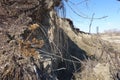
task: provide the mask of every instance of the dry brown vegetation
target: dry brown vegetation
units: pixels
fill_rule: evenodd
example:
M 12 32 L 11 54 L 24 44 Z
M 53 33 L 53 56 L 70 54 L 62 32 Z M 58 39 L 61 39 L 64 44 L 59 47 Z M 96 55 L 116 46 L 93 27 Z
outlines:
M 119 47 L 110 42 L 106 41 L 103 38 L 105 37 L 98 35 L 100 36 L 93 35 L 80 31 L 75 31 L 78 29 L 75 29 L 72 23 L 68 19 L 58 18 L 56 10 L 63 9 L 64 11 L 64 5 L 62 1 L 61 3 L 61 0 L 56 1 L 52 0 L 23 0 L 25 1 L 19 0 L 0 0 L 0 80 L 119 80 L 120 78 L 120 56 Z M 58 9 L 54 10 L 54 8 L 55 7 Z

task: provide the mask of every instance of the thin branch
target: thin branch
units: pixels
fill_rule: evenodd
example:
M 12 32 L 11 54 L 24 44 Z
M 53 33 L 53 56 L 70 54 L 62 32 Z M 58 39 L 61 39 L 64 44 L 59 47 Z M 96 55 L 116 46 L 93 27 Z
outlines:
M 92 18 L 90 22 L 89 29 L 89 33 L 91 33 L 91 28 L 93 20 L 95 13 L 93 13 Z
M 81 63 L 83 64 L 84 62 L 78 58 L 74 56 L 71 55 L 71 57 L 75 59 Z
M 87 2 L 89 0 L 84 0 L 76 4 L 77 5 Z
M 61 57 L 61 56 L 51 53 L 48 52 L 43 50 L 39 49 L 39 51 L 45 54 L 59 58 L 60 58 L 66 61 L 71 62 L 77 63 L 81 63 L 82 62 L 76 61 L 75 61 Z
M 57 70 L 52 70 L 52 71 L 56 72 L 54 71 L 66 70 L 66 68 L 62 67 L 64 68 L 55 69 Z
M 71 10 L 77 15 L 82 18 L 87 19 L 92 19 L 91 17 L 81 15 L 77 12 L 67 3 L 66 3 Z M 93 19 L 103 19 L 109 17 L 107 16 L 102 16 L 104 17 L 94 18 Z
M 78 5 L 86 2 L 89 0 L 84 0 L 77 3 L 73 3 L 75 2 L 69 1 L 69 2 L 74 5 Z

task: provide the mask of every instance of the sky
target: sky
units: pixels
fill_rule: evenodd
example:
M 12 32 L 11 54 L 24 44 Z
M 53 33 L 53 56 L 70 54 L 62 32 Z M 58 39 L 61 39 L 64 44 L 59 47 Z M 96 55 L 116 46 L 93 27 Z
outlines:
M 94 18 L 99 18 L 104 17 L 106 18 L 98 19 L 93 19 L 93 20 L 91 27 L 91 33 L 96 33 L 96 27 L 99 27 L 99 32 L 103 32 L 107 30 L 114 29 L 120 30 L 120 2 L 116 0 L 86 0 L 88 2 L 81 2 L 85 0 L 83 0 L 68 0 L 67 4 L 65 1 L 64 5 L 65 3 L 66 18 L 70 18 L 73 22 L 75 27 L 78 28 L 83 31 L 88 32 L 89 32 L 89 27 L 90 23 L 93 13 L 95 13 Z M 85 17 L 89 17 L 89 19 L 87 18 L 82 18 Z M 105 17 L 106 16 L 108 17 Z

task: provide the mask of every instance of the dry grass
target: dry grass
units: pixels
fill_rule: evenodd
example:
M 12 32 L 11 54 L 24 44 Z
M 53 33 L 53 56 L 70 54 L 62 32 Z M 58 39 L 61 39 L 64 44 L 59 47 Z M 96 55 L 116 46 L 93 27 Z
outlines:
M 98 57 L 94 57 L 94 59 L 89 59 L 84 62 L 84 64 L 81 64 L 84 66 L 81 72 L 77 73 L 75 73 L 75 75 L 76 79 L 74 80 L 119 80 L 120 78 L 118 77 L 117 76 L 119 72 L 120 68 L 120 53 L 118 49 L 115 49 L 119 47 L 118 46 L 114 46 L 116 45 L 112 43 L 112 44 L 108 42 L 101 39 L 100 38 L 98 43 L 97 39 L 99 38 L 93 37 L 95 38 L 90 39 L 92 38 L 85 38 L 83 39 L 85 44 L 89 44 L 87 45 L 92 46 L 96 44 L 96 48 L 98 45 L 99 49 L 101 47 L 102 52 L 100 56 L 99 55 L 99 59 L 96 58 Z M 94 54 L 96 55 L 100 54 L 100 52 L 96 50 L 97 53 Z
M 26 2 L 26 5 L 21 3 L 25 2 L 20 0 L 21 4 L 19 8 L 21 12 L 19 15 L 19 10 L 14 9 L 17 5 L 19 1 L 15 1 L 16 4 L 12 5 L 13 2 L 9 1 L 5 1 L 5 5 L 3 0 L 0 3 L 4 4 L 4 5 L 0 5 L 1 9 L 5 9 L 5 12 L 10 12 L 10 13 L 5 15 L 6 17 L 9 16 L 14 18 L 8 18 L 4 23 L 6 26 L 0 28 L 0 38 L 0 42 L 1 40 L 0 47 L 0 80 L 58 80 L 58 77 L 62 80 L 67 77 L 71 77 L 73 72 L 74 79 L 77 80 L 111 80 L 109 79 L 115 80 L 119 79 L 118 77 L 118 73 L 120 69 L 120 55 L 119 51 L 120 49 L 114 49 L 118 46 L 113 45 L 108 42 L 103 40 L 97 36 L 92 35 L 84 34 L 77 35 L 71 28 L 71 27 L 70 23 L 57 17 L 55 12 L 48 12 L 55 6 L 56 6 L 63 11 L 63 17 L 65 13 L 65 8 L 63 3 L 59 2 L 49 4 L 50 1 L 46 0 L 44 3 L 44 0 L 40 3 L 36 0 Z M 80 50 L 82 50 L 87 53 L 88 58 L 85 57 L 83 61 L 82 61 L 78 58 L 77 58 L 79 54 L 82 54 L 82 52 L 79 53 L 74 51 L 71 55 L 69 52 L 69 47 L 74 46 L 76 45 Z M 74 43 L 70 46 L 69 40 Z M 26 12 L 22 11 L 22 8 L 24 8 Z M 120 37 L 114 37 L 114 39 L 118 39 Z M 31 24 L 35 22 L 39 23 L 37 24 Z M 16 16 L 15 18 L 12 16 Z M 46 10 L 44 9 L 47 8 Z M 30 8 L 30 13 L 29 11 Z M 33 11 L 31 10 L 34 9 Z M 59 75 L 56 74 L 61 74 Z M 7 11 L 6 10 L 7 7 Z

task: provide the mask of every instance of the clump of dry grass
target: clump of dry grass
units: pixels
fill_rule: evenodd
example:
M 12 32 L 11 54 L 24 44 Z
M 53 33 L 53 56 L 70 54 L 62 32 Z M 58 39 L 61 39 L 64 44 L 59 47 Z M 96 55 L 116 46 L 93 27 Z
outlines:
M 103 52 L 102 53 L 100 57 L 99 58 L 99 59 L 95 57 L 91 59 L 89 59 L 83 62 L 82 67 L 83 65 L 83 69 L 81 69 L 81 72 L 74 73 L 75 79 L 76 80 L 119 80 L 120 78 L 120 77 L 118 77 L 119 72 L 120 68 L 120 63 L 119 65 L 120 61 L 120 56 L 119 58 L 120 54 L 118 50 L 117 52 L 116 50 L 113 46 L 109 46 L 111 45 L 107 43 L 109 42 L 105 43 L 102 42 L 101 45 L 102 48 L 101 48 Z M 95 53 L 98 54 L 100 53 Z

